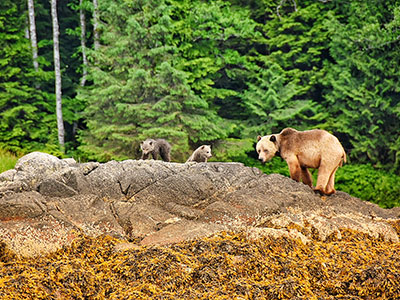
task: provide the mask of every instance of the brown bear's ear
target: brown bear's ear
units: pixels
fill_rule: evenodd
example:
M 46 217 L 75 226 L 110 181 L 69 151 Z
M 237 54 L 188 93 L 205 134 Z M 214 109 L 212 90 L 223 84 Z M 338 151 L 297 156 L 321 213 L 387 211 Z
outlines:
M 204 149 L 205 145 L 203 145 L 202 144 L 201 149 Z
M 270 141 L 275 142 L 276 141 L 276 137 L 273 135 L 270 137 Z
M 262 138 L 259 134 L 257 137 L 257 141 L 260 141 L 261 137 Z

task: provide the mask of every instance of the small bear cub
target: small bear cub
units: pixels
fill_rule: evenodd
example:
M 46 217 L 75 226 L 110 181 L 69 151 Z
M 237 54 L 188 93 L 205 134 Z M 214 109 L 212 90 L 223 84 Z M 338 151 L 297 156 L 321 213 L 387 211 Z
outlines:
M 159 155 L 160 155 L 163 161 L 170 162 L 170 154 L 171 146 L 166 140 L 162 139 L 147 139 L 141 143 L 140 146 L 142 151 L 142 155 L 141 159 L 148 159 L 150 155 L 151 154 L 154 160 L 156 160 L 158 156 Z
M 203 145 L 199 147 L 198 147 L 188 159 L 186 162 L 207 162 L 208 158 L 212 157 L 211 150 L 211 146 L 209 145 Z

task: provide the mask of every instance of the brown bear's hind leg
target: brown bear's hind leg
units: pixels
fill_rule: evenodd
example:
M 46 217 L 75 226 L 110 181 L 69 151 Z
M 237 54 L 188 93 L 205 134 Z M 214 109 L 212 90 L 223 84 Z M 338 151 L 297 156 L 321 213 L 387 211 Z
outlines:
M 334 194 L 336 191 L 334 187 L 335 178 L 335 174 L 338 168 L 337 166 L 333 171 L 329 179 L 326 189 L 325 194 L 328 195 Z
M 161 158 L 162 156 L 163 161 L 168 162 L 170 162 L 170 153 L 168 152 L 160 152 Z
M 316 191 L 320 193 L 321 194 L 326 194 L 326 190 L 328 183 L 329 179 L 331 176 L 331 172 L 326 167 L 320 166 L 319 170 L 318 171 L 317 183 L 315 189 L 314 187 L 314 191 Z

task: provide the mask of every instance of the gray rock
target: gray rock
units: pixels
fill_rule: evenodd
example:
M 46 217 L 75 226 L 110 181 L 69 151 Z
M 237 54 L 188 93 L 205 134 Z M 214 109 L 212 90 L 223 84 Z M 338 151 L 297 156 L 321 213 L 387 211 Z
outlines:
M 26 228 L 31 228 L 37 236 L 44 236 L 59 246 L 69 242 L 77 231 L 92 235 L 109 234 L 144 244 L 166 244 L 204 236 L 223 230 L 248 230 L 258 234 L 281 234 L 298 237 L 305 242 L 315 239 L 325 240 L 334 236 L 339 239 L 341 230 L 351 229 L 393 241 L 400 239 L 388 219 L 399 220 L 400 208 L 385 210 L 374 204 L 360 200 L 340 191 L 329 197 L 317 195 L 309 187 L 278 174 L 267 175 L 255 168 L 246 167 L 240 163 L 206 163 L 188 164 L 170 163 L 157 160 L 140 160 L 112 161 L 105 163 L 78 163 L 72 159 L 60 159 L 45 153 L 34 152 L 21 158 L 13 169 L 0 174 L 0 238 L 12 246 L 16 237 L 26 237 Z M 17 228 L 25 228 L 21 233 Z M 46 245 L 45 249 L 55 249 Z

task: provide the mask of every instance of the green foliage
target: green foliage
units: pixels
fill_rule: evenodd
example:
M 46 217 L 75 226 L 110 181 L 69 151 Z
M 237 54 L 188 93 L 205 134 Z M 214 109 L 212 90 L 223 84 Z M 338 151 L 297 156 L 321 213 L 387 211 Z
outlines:
M 187 1 L 174 1 L 174 18 L 178 19 L 173 28 L 175 36 L 180 37 L 175 40 L 179 54 L 177 58 L 177 67 L 188 73 L 188 82 L 192 90 L 203 99 L 212 104 L 210 108 L 217 111 L 219 115 L 229 120 L 242 116 L 240 100 L 240 93 L 245 87 L 245 82 L 256 66 L 252 61 L 252 56 L 251 52 L 254 46 L 254 42 L 263 38 L 256 28 L 258 24 L 250 18 L 250 10 L 231 6 L 227 1 Z
M 372 164 L 378 168 L 400 174 L 400 139 L 399 135 L 400 113 L 400 55 L 400 5 L 397 0 L 381 1 L 347 2 L 306 0 L 302 1 L 182 0 L 143 1 L 99 0 L 101 46 L 99 51 L 93 51 L 92 0 L 83 0 L 82 7 L 86 14 L 87 44 L 90 64 L 87 86 L 79 87 L 82 65 L 79 20 L 79 0 L 58 1 L 64 114 L 67 151 L 81 158 L 101 161 L 140 157 L 139 142 L 146 138 L 164 137 L 173 145 L 172 156 L 173 161 L 184 161 L 197 146 L 208 143 L 213 146 L 213 160 L 243 162 L 270 172 L 270 167 L 259 165 L 252 155 L 252 141 L 256 136 L 279 131 L 286 127 L 301 129 L 324 128 L 339 137 L 352 161 L 358 164 Z M 3 0 L 0 5 L 0 147 L 15 152 L 41 150 L 58 155 L 54 91 L 52 30 L 49 0 L 35 0 L 35 7 L 39 54 L 39 72 L 33 70 L 29 39 L 25 37 L 27 10 L 25 0 Z M 285 164 L 275 158 L 270 165 L 281 172 L 287 172 Z
M 189 145 L 202 141 L 217 140 L 226 137 L 226 127 L 222 118 L 218 117 L 214 111 L 209 109 L 209 104 L 193 92 L 188 83 L 188 75 L 175 67 L 177 49 L 172 42 L 174 22 L 171 18 L 172 8 L 162 1 L 139 3 L 131 5 L 122 1 L 117 5 L 112 5 L 110 0 L 110 5 L 103 13 L 104 26 L 103 47 L 99 53 L 93 53 L 95 64 L 89 71 L 94 84 L 89 88 L 81 90 L 79 97 L 88 101 L 85 113 L 88 130 L 82 132 L 82 145 L 79 149 L 92 159 L 107 160 L 111 158 L 122 159 L 129 157 L 138 158 L 137 150 L 141 141 L 147 138 L 166 138 L 173 146 L 172 160 L 181 161 L 189 154 Z
M 18 157 L 11 153 L 2 149 L 0 149 L 0 173 L 10 169 L 13 169 L 18 159 Z
M 47 93 L 42 91 L 36 87 L 47 77 L 46 73 L 41 70 L 35 72 L 33 68 L 29 40 L 24 37 L 24 29 L 26 25 L 26 17 L 24 13 L 24 6 L 25 2 L 19 1 L 10 1 L 6 0 L 1 2 L 0 7 L 0 117 L 0 147 L 14 152 L 29 151 L 43 148 L 43 145 L 50 143 L 56 143 L 56 127 L 53 104 L 53 100 Z
M 249 87 L 241 94 L 242 102 L 246 110 L 246 120 L 247 128 L 243 132 L 244 136 L 253 137 L 258 134 L 265 134 L 279 131 L 286 127 L 294 127 L 298 129 L 315 128 L 327 115 L 319 104 L 321 97 L 321 86 L 318 79 L 324 72 L 325 49 L 328 42 L 327 30 L 323 28 L 323 21 L 329 9 L 320 3 L 312 3 L 302 2 L 295 12 L 291 2 L 280 8 L 279 17 L 275 9 L 271 9 L 271 4 L 266 2 L 263 7 L 265 11 L 264 16 L 269 21 L 260 25 L 260 30 L 267 38 L 256 48 L 258 53 L 255 58 L 258 66 L 246 82 Z
M 336 183 L 336 188 L 364 200 L 370 201 L 376 203 L 384 208 L 389 208 L 397 206 L 400 206 L 400 176 L 373 168 L 370 164 L 362 165 L 357 165 L 347 164 L 337 170 Z
M 213 157 L 209 160 L 211 161 L 234 162 L 241 162 L 246 164 L 249 158 L 247 152 L 254 151 L 253 144 L 253 140 L 249 139 L 236 139 L 230 138 L 223 140 L 217 142 L 212 145 L 212 153 Z
M 326 106 L 330 113 L 326 119 L 325 126 L 346 135 L 351 147 L 351 157 L 362 163 L 370 163 L 399 172 L 399 128 L 400 116 L 399 111 L 400 99 L 398 79 L 400 75 L 400 58 L 398 54 L 400 50 L 399 35 L 396 29 L 400 24 L 400 9 L 396 1 L 390 1 L 383 3 L 379 1 L 371 1 L 367 3 L 352 2 L 346 5 L 345 10 L 346 18 L 332 15 L 325 21 L 331 37 L 329 48 L 334 62 L 330 64 L 325 78 L 327 87 L 325 91 Z M 381 14 L 386 11 L 385 17 Z
M 242 134 L 244 136 L 252 137 L 269 133 L 278 132 L 283 128 L 291 126 L 295 127 L 299 129 L 303 129 L 306 120 L 311 116 L 315 115 L 315 102 L 308 100 L 296 100 L 296 95 L 298 95 L 301 88 L 291 81 L 287 79 L 283 69 L 277 63 L 271 63 L 266 69 L 262 70 L 258 73 L 254 83 L 248 83 L 249 88 L 241 94 L 242 102 L 247 111 L 248 118 Z

